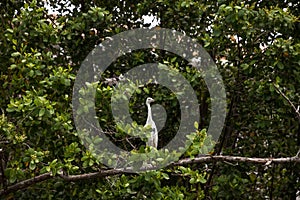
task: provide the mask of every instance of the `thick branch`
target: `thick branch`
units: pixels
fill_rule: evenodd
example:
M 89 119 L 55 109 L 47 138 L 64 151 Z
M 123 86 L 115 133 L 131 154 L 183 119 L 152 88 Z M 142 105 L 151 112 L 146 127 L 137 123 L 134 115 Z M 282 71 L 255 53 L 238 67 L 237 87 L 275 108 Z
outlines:
M 15 191 L 26 188 L 32 185 L 43 181 L 52 178 L 50 177 L 54 177 L 50 174 L 52 173 L 47 173 L 40 175 L 33 178 L 22 181 L 17 183 L 13 185 L 8 187 L 5 189 L 0 190 L 0 198 L 3 195 L 8 194 Z
M 128 173 L 121 169 L 109 169 L 107 170 L 102 170 L 98 172 L 84 174 L 76 175 L 69 175 L 57 174 L 56 176 L 52 176 L 51 173 L 46 173 L 17 183 L 4 189 L 0 190 L 0 196 L 19 190 L 26 188 L 34 184 L 53 178 L 61 178 L 67 181 L 75 181 L 84 180 L 109 176 Z M 296 156 L 292 157 L 282 158 L 252 158 L 248 157 L 230 156 L 223 156 L 218 155 L 214 156 L 207 156 L 197 157 L 192 159 L 188 158 L 180 160 L 176 162 L 170 164 L 170 166 L 178 166 L 190 164 L 221 161 L 224 162 L 241 162 L 259 164 L 263 164 L 268 165 L 272 163 L 282 164 L 287 163 L 300 163 L 300 158 Z
M 76 175 L 60 175 L 60 177 L 67 181 L 76 181 L 89 179 L 98 178 L 109 176 L 120 174 L 123 174 L 128 173 L 123 171 L 125 170 L 121 169 L 110 169 L 108 170 L 102 170 L 98 172 L 84 174 Z
M 184 165 L 189 164 L 197 163 L 210 162 L 219 161 L 226 162 L 224 161 L 231 162 L 241 162 L 259 164 L 265 164 L 267 165 L 273 163 L 278 163 L 276 164 L 283 163 L 300 163 L 300 158 L 295 156 L 294 157 L 278 158 L 254 158 L 248 157 L 232 156 L 228 156 L 214 155 L 216 156 L 211 156 L 197 157 L 193 159 L 185 159 L 179 160 L 179 161 L 172 164 L 174 166 Z

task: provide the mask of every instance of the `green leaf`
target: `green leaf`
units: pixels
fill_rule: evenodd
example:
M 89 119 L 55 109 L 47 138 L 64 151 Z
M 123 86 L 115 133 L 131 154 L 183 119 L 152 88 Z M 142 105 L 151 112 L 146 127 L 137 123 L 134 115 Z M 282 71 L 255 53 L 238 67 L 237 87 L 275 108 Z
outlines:
M 270 92 L 274 92 L 275 88 L 274 88 L 273 84 L 270 84 L 269 89 Z
M 284 66 L 283 63 L 279 61 L 277 64 L 278 68 L 282 70 L 283 68 L 284 70 Z
M 94 141 L 95 144 L 100 144 L 98 143 L 102 142 L 103 139 L 99 137 L 97 137 Z
M 221 34 L 222 33 L 221 30 L 217 29 L 215 31 L 214 29 L 213 35 L 217 37 L 219 37 Z
M 197 121 L 194 122 L 194 126 L 197 130 L 199 127 L 199 125 Z
M 36 163 L 33 161 L 31 161 L 29 165 L 29 169 L 32 170 L 34 170 L 36 167 Z
M 207 182 L 205 178 L 204 177 L 200 177 L 199 180 L 199 182 L 203 184 Z
M 10 172 L 9 177 L 9 181 L 10 183 L 14 183 L 17 179 L 16 173 L 15 169 L 11 169 Z
M 35 54 L 34 53 L 34 57 L 38 57 L 41 56 L 41 53 L 39 52 Z
M 30 70 L 29 72 L 29 76 L 32 77 L 34 76 L 34 70 Z
M 14 39 L 12 41 L 14 45 L 17 45 L 17 41 L 18 40 Z
M 45 113 L 45 108 L 41 108 L 39 111 L 39 117 L 42 117 Z
M 241 66 L 243 70 L 247 70 L 249 67 L 250 66 L 246 63 L 242 63 L 244 64 L 241 64 Z
M 9 29 L 11 28 L 7 29 L 8 32 L 13 33 L 14 32 L 13 29 Z
M 194 184 L 196 182 L 195 178 L 191 178 L 189 182 L 192 184 Z
M 15 52 L 10 55 L 13 57 L 21 56 L 21 53 L 19 52 Z

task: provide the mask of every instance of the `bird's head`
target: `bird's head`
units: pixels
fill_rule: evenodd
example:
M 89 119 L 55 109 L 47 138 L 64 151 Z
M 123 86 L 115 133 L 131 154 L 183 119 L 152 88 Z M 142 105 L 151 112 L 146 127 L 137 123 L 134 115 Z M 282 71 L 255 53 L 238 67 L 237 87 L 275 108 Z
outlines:
M 146 104 L 149 104 L 150 106 L 150 103 L 155 102 L 153 101 L 155 100 L 150 97 L 149 96 L 146 100 Z

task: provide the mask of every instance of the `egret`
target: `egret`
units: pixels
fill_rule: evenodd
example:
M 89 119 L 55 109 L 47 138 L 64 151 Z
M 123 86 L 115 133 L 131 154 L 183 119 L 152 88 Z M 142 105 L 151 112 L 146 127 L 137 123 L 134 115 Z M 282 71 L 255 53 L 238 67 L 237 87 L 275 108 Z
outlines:
M 158 140 L 158 135 L 157 128 L 154 121 L 153 122 L 151 108 L 150 103 L 154 102 L 154 99 L 153 99 L 149 97 L 146 100 L 146 105 L 148 110 L 148 114 L 147 119 L 145 126 L 146 126 L 150 125 L 152 129 L 151 132 L 150 138 L 147 139 L 149 140 L 145 143 L 149 146 L 151 146 L 157 148 Z

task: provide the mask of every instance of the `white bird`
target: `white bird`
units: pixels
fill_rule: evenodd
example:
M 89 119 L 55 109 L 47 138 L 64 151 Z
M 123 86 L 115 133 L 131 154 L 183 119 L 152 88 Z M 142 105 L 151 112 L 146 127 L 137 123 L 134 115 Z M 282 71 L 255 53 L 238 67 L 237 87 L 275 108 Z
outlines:
M 154 102 L 154 99 L 153 99 L 149 97 L 146 100 L 146 104 L 148 111 L 148 115 L 147 120 L 145 126 L 150 125 L 152 129 L 151 132 L 150 138 L 147 139 L 149 140 L 145 143 L 149 146 L 151 146 L 157 148 L 158 140 L 158 135 L 157 128 L 154 121 L 153 122 L 151 108 L 150 103 Z

